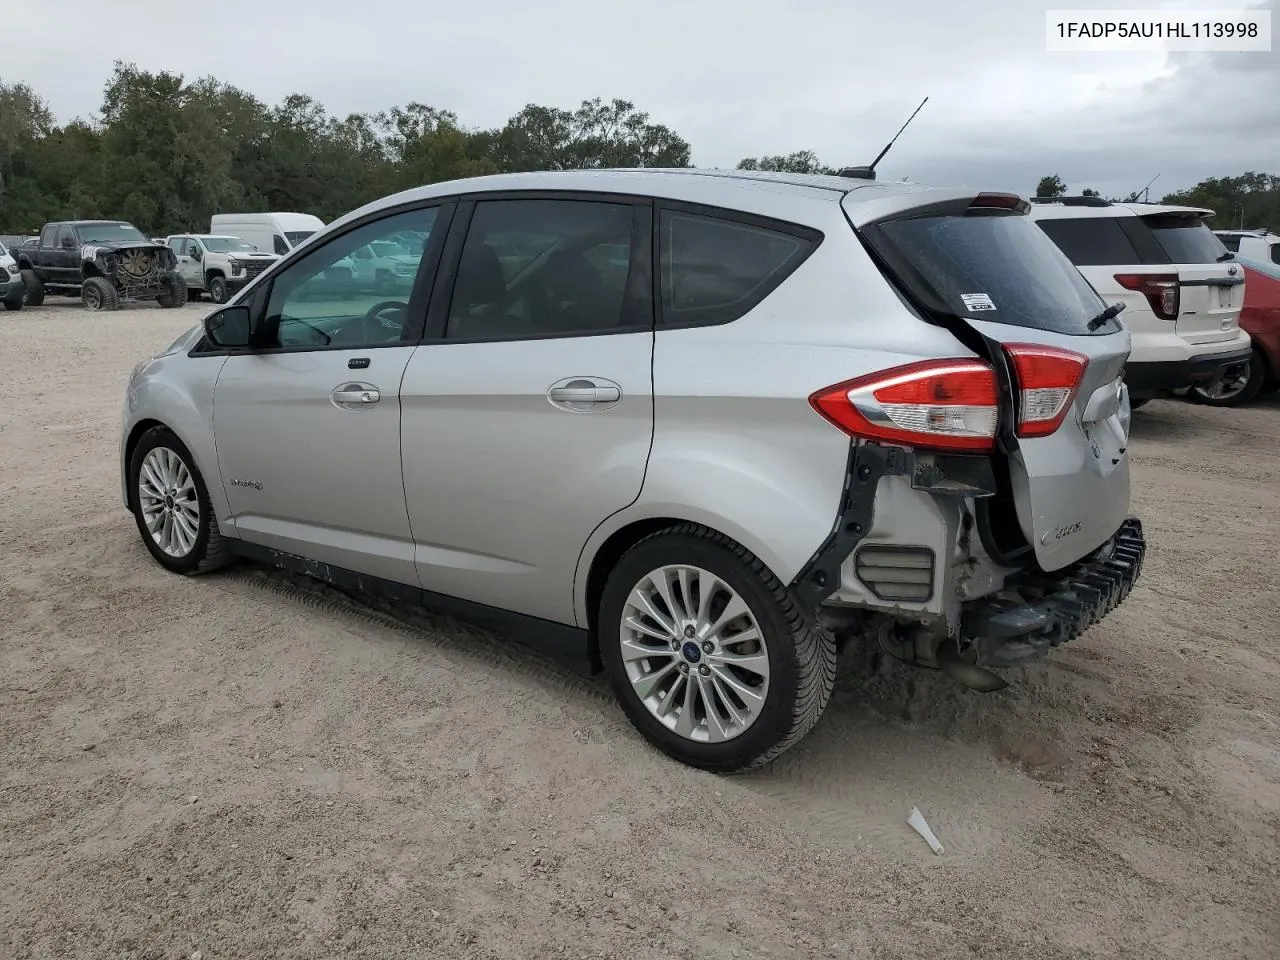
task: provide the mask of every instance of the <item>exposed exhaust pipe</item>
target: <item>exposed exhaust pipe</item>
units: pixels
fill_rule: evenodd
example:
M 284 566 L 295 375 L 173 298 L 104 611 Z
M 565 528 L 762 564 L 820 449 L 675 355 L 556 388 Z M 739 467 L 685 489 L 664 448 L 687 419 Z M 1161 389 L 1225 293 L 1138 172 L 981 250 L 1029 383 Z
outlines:
M 981 692 L 994 692 L 1005 688 L 1010 685 L 1000 676 L 984 668 L 964 661 L 954 641 L 947 637 L 938 647 L 935 652 L 935 658 L 939 669 L 954 680 L 969 689 Z
M 878 633 L 879 646 L 886 653 L 903 662 L 922 668 L 939 670 L 966 688 L 980 692 L 994 692 L 1005 688 L 1010 685 L 1001 676 L 964 659 L 955 641 L 947 637 L 940 637 L 927 630 L 916 630 L 908 636 L 902 636 L 898 631 L 898 625 L 890 618 L 881 623 Z

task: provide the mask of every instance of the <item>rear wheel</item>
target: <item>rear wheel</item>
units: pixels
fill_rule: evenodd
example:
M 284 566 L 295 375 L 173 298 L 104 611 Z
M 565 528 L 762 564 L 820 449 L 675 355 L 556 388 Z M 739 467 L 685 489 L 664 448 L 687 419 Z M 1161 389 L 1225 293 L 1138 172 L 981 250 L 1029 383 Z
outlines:
M 1229 407 L 1245 403 L 1253 399 L 1262 388 L 1267 378 L 1267 368 L 1261 354 L 1255 347 L 1248 362 L 1208 382 L 1192 386 L 1189 393 L 1196 402 L 1210 406 Z
M 44 286 L 33 270 L 21 270 L 21 276 L 24 282 L 26 291 L 24 297 L 26 306 L 41 306 L 44 301 Z
M 618 701 L 644 738 L 672 757 L 690 765 L 717 772 L 734 772 L 766 763 L 799 741 L 819 719 L 829 700 L 835 678 L 836 648 L 834 636 L 804 618 L 778 579 L 746 549 L 704 526 L 686 524 L 653 534 L 630 549 L 611 572 L 600 603 L 598 624 L 601 654 Z
M 188 449 L 167 427 L 155 427 L 144 433 L 130 459 L 129 481 L 136 522 L 145 546 L 160 565 L 172 572 L 192 575 L 211 571 L 228 563 L 228 554 L 214 515 L 206 484 Z
M 186 304 L 188 297 L 187 285 L 183 277 L 175 272 L 170 272 L 161 278 L 160 284 L 161 290 L 156 299 L 157 304 L 163 308 L 177 308 Z
M 95 312 L 115 310 L 119 305 L 118 292 L 112 284 L 102 277 L 90 277 L 83 282 L 81 297 L 84 306 L 87 310 Z

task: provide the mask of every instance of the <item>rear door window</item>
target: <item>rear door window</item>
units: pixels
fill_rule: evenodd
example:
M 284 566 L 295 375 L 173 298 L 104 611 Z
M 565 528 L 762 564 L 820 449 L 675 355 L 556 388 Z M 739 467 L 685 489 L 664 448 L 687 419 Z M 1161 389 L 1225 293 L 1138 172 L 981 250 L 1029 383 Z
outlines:
M 1173 264 L 1210 264 L 1223 261 L 1228 251 L 1221 241 L 1198 216 L 1169 215 L 1156 214 L 1142 217 Z
M 967 319 L 983 320 L 1070 335 L 1113 334 L 1121 327 L 1114 318 L 1091 331 L 1088 324 L 1107 306 L 1062 251 L 1027 215 L 915 215 L 863 227 L 864 236 L 889 264 L 897 278 L 930 310 Z
M 660 244 L 662 303 L 662 323 L 665 327 L 725 323 L 739 319 L 780 285 L 820 243 L 820 232 L 780 225 L 774 227 L 743 219 L 719 217 L 677 209 L 662 209 L 660 216 Z
M 1076 266 L 1122 265 L 1142 263 L 1141 257 L 1115 217 L 1046 218 L 1036 222 Z

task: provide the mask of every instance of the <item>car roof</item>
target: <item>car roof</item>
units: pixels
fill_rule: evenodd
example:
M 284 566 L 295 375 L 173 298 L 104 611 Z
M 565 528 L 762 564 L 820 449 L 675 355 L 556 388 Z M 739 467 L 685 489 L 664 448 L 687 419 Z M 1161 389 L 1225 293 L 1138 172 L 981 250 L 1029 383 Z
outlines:
M 329 225 L 336 228 L 351 220 L 392 207 L 438 197 L 479 193 L 544 190 L 613 193 L 699 203 L 784 219 L 805 219 L 804 210 L 829 217 L 840 202 L 855 203 L 865 194 L 867 201 L 882 200 L 893 195 L 938 193 L 941 198 L 955 196 L 956 190 L 896 181 L 881 182 L 831 175 L 693 168 L 621 168 L 613 169 L 550 171 L 500 174 L 440 182 L 413 188 L 375 201 L 349 213 Z

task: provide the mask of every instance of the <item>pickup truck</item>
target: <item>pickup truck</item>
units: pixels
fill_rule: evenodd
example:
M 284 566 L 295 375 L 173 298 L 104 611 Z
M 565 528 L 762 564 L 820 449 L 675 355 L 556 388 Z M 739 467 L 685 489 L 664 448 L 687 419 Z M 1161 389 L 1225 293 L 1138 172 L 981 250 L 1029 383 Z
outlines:
M 180 307 L 187 302 L 187 287 L 176 267 L 176 257 L 167 246 L 153 242 L 133 225 L 124 221 L 81 220 L 48 223 L 42 229 L 37 244 L 20 246 L 15 252 L 26 290 L 26 303 L 30 306 L 42 305 L 46 291 L 80 297 L 86 309 L 96 311 L 117 309 L 124 302 L 153 301 L 166 308 Z
M 278 255 L 260 252 L 248 241 L 232 236 L 205 234 L 182 234 L 170 236 L 163 241 L 176 254 L 178 271 L 183 277 L 190 292 L 196 297 L 205 292 L 215 304 L 223 303 L 279 259 Z

